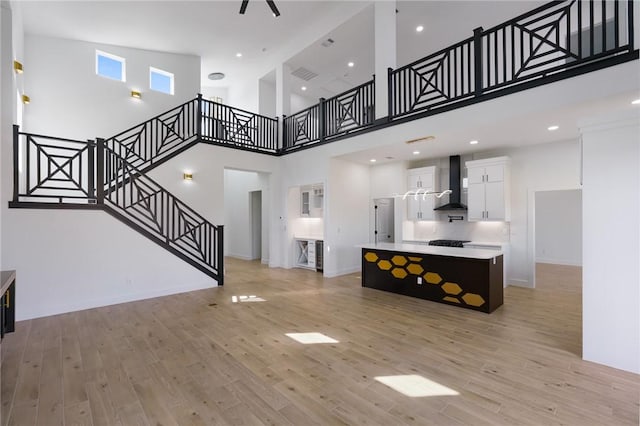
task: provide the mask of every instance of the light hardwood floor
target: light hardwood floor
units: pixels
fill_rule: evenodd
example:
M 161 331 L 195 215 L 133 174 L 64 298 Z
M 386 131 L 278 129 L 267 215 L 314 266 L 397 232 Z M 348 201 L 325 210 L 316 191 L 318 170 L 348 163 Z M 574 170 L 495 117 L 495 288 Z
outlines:
M 508 287 L 505 293 L 505 305 L 491 315 L 361 287 L 358 273 L 329 280 L 312 271 L 271 269 L 257 263 L 227 259 L 226 283 L 223 287 L 78 312 L 17 323 L 17 330 L 2 342 L 2 425 L 261 425 L 405 424 L 472 425 L 524 424 L 537 425 L 638 425 L 640 386 L 639 376 L 581 360 L 581 289 L 579 268 L 538 265 L 538 289 Z M 376 381 L 374 376 L 419 375 L 460 393 L 454 396 L 408 397 Z M 292 332 L 322 332 L 340 343 L 303 345 L 284 335 Z M 264 302 L 232 303 L 232 296 L 255 295 L 264 298 Z

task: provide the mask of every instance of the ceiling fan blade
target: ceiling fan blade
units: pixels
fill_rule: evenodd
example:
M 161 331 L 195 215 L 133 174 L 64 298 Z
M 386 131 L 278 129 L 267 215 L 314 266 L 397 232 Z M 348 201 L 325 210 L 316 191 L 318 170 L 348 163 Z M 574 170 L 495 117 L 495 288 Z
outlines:
M 278 16 L 280 16 L 280 13 L 273 0 L 266 0 L 266 1 L 274 15 L 277 17 Z
M 241 6 L 239 13 L 241 14 L 245 14 L 248 4 L 249 0 L 243 0 Z

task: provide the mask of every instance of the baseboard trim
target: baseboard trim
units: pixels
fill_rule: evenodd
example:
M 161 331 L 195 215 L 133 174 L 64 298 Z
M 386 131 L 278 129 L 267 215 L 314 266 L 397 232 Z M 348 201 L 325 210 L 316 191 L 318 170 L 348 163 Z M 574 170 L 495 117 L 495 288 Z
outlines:
M 231 253 L 228 253 L 224 255 L 226 256 L 225 257 L 237 258 L 235 259 L 246 260 L 248 261 L 255 260 L 250 256 L 243 255 Z
M 65 305 L 50 306 L 49 309 L 26 311 L 20 310 L 17 321 L 21 321 L 61 314 L 103 307 L 113 305 L 166 296 L 194 291 L 217 287 L 218 285 L 214 279 L 207 282 L 203 282 L 187 287 L 176 287 L 123 295 L 115 297 L 100 299 L 89 300 Z
M 555 265 L 572 266 L 577 266 L 581 267 L 582 266 L 582 262 L 581 261 L 575 262 L 577 261 L 563 260 L 553 259 L 537 258 L 535 263 L 551 264 Z
M 330 271 L 328 272 L 326 268 L 324 271 L 324 277 L 331 278 L 339 276 L 346 275 L 358 272 L 362 271 L 361 270 L 361 266 L 359 265 L 347 268 L 343 268 L 339 270 L 335 271 Z
M 510 279 L 508 283 L 509 286 L 514 286 L 526 288 L 534 288 L 528 280 L 520 279 Z

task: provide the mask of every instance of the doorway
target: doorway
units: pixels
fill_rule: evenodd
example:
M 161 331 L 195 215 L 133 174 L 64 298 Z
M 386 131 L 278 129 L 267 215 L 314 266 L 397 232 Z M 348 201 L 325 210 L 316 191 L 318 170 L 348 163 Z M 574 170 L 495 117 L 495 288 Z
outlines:
M 250 198 L 249 203 L 250 215 L 251 237 L 251 256 L 252 260 L 258 259 L 262 259 L 262 190 L 252 191 L 248 194 Z
M 395 232 L 394 230 L 395 226 L 394 213 L 394 198 L 379 198 L 374 200 L 374 243 L 383 242 L 391 243 L 395 241 Z

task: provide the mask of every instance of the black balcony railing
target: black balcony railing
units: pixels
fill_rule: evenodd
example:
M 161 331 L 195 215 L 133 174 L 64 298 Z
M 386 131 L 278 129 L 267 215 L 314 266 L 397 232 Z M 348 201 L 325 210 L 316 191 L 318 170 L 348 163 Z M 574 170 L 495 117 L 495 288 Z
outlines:
M 329 99 L 320 99 L 319 103 L 301 111 L 284 118 L 283 123 L 283 153 L 290 152 L 305 147 L 323 143 L 332 139 L 369 126 L 373 124 L 375 117 L 374 101 L 375 97 L 375 88 L 374 81 L 372 80 Z
M 202 142 L 215 143 L 231 147 L 276 154 L 279 150 L 278 135 L 278 120 L 208 100 L 202 100 L 200 96 L 201 122 L 200 138 Z
M 633 45 L 633 1 L 594 1 L 567 0 L 551 2 L 488 30 L 475 29 L 473 37 L 395 70 L 389 69 L 389 119 L 394 120 L 416 114 L 423 116 L 536 86 L 637 58 L 638 54 Z

